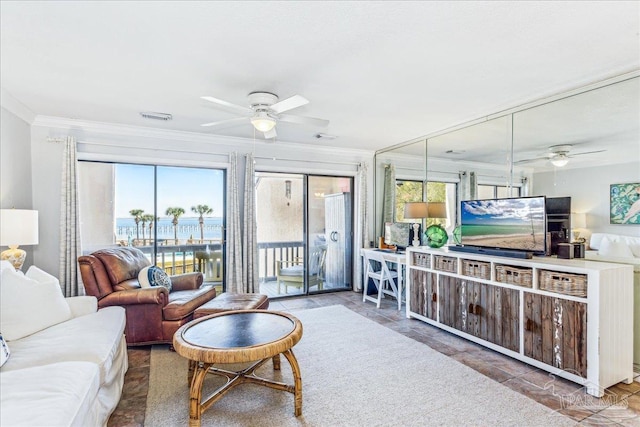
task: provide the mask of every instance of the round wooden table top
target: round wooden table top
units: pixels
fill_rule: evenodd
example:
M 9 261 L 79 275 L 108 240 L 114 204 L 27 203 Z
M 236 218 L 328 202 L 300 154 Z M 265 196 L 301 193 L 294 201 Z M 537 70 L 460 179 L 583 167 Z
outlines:
M 219 313 L 192 321 L 179 328 L 174 335 L 173 344 L 177 353 L 188 359 L 205 363 L 240 363 L 260 360 L 275 356 L 291 348 L 301 339 L 303 330 L 302 323 L 292 315 L 280 312 L 260 310 L 239 310 Z

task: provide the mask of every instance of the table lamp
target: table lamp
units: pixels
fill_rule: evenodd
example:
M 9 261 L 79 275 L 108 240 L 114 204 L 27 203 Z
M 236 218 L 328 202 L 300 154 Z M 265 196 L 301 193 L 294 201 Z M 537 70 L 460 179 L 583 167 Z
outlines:
M 580 233 L 579 229 L 586 229 L 586 213 L 571 213 L 571 218 L 570 216 L 572 232 L 574 237 L 574 241 L 584 243 L 585 239 L 580 237 Z
M 428 217 L 428 203 L 424 202 L 409 202 L 404 204 L 404 219 L 423 219 Z M 420 246 L 420 237 L 419 233 L 421 224 L 417 222 L 413 224 L 413 238 L 412 245 L 416 247 Z
M 0 246 L 8 246 L 10 249 L 3 251 L 0 255 L 0 259 L 9 261 L 13 266 L 17 270 L 21 269 L 27 253 L 22 249 L 18 249 L 18 245 L 33 245 L 38 244 L 38 211 L 33 210 L 11 209 L 0 209 Z

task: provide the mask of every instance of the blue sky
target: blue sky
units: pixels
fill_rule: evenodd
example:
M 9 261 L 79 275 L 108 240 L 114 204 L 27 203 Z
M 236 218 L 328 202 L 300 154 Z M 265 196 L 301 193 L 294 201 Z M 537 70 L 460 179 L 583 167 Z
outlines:
M 182 207 L 185 211 L 184 217 L 198 216 L 191 212 L 191 207 L 199 204 L 211 207 L 214 211 L 212 216 L 219 217 L 223 215 L 223 199 L 224 195 L 223 176 L 223 171 L 211 169 L 158 166 L 157 170 L 158 178 L 158 216 L 165 217 L 166 207 Z M 129 211 L 133 209 L 142 209 L 148 214 L 153 214 L 154 192 L 154 166 L 120 164 L 115 166 L 116 174 L 116 217 L 130 217 Z

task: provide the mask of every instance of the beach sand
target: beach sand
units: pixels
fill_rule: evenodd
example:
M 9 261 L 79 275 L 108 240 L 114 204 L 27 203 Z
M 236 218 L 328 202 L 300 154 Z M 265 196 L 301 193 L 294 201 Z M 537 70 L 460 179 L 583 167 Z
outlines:
M 533 240 L 531 234 L 521 235 L 498 236 L 463 238 L 463 244 L 500 248 L 529 250 L 534 251 L 545 251 L 545 245 L 544 234 L 538 233 Z

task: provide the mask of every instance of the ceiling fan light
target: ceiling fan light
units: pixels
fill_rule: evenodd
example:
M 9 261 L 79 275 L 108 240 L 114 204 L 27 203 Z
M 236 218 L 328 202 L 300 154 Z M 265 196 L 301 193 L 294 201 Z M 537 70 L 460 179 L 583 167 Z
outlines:
M 568 164 L 569 160 L 568 158 L 564 157 L 557 157 L 559 158 L 551 159 L 551 162 L 554 166 L 559 167 L 563 167 Z
M 255 129 L 261 132 L 269 132 L 275 127 L 276 123 L 275 119 L 271 118 L 266 114 L 260 114 L 251 118 L 251 122 Z

